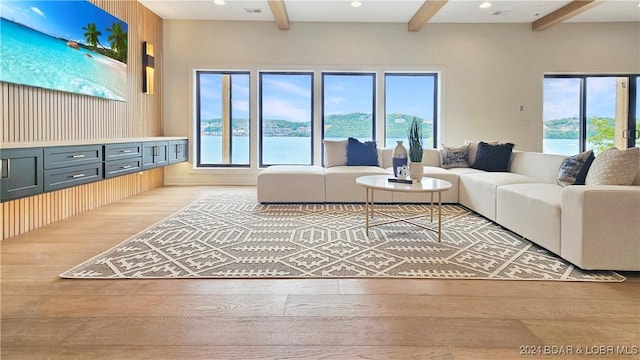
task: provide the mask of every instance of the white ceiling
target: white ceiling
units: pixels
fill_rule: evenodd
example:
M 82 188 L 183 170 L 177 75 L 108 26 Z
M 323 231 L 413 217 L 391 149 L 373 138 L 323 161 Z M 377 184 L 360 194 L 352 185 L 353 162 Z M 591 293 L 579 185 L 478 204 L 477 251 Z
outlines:
M 290 22 L 372 22 L 407 23 L 422 4 L 424 0 L 360 0 L 363 6 L 355 8 L 350 5 L 351 0 L 284 0 Z M 484 1 L 470 0 L 451 0 L 429 21 L 433 23 L 530 23 L 572 1 L 554 0 L 490 0 L 492 7 L 481 10 L 478 5 Z M 137 0 L 163 19 L 186 19 L 236 21 L 274 21 L 267 0 L 226 0 L 226 5 L 221 6 L 214 4 L 213 0 Z M 619 22 L 640 21 L 640 0 L 608 0 L 568 20 L 570 22 Z

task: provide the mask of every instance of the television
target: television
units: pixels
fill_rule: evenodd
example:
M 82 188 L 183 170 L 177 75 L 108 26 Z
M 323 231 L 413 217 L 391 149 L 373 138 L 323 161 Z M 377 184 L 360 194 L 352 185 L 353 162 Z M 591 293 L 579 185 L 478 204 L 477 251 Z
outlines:
M 127 70 L 128 28 L 126 23 L 98 7 L 85 0 L 67 1 L 30 1 L 4 1 L 0 9 L 0 81 L 87 95 L 119 101 L 126 101 L 127 87 Z

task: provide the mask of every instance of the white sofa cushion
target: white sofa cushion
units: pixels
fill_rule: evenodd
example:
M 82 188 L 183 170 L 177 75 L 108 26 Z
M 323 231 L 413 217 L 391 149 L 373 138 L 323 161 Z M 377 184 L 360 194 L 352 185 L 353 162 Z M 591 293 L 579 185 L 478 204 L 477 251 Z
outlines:
M 562 186 L 558 185 L 542 183 L 532 183 L 528 184 L 515 184 L 499 186 L 497 189 L 496 222 L 535 243 L 557 254 L 561 252 L 561 198 Z
M 569 186 L 563 189 L 562 196 L 562 215 L 561 256 L 579 267 L 589 270 L 611 270 L 640 271 L 640 213 L 640 186 L 615 186 L 611 185 L 587 186 Z
M 495 222 L 496 206 L 496 190 L 498 186 L 511 184 L 526 183 L 539 183 L 543 181 L 527 176 L 506 172 L 484 172 L 480 173 L 469 173 L 460 175 L 459 180 L 459 199 L 461 204 Z
M 257 177 L 257 200 L 262 203 L 277 202 L 290 202 L 294 203 L 317 202 L 325 202 L 325 168 L 318 166 L 294 165 L 275 165 L 262 170 Z
M 567 157 L 563 155 L 548 154 L 532 152 L 514 151 L 511 158 L 510 172 L 523 175 L 541 180 L 547 183 L 553 184 L 557 184 L 557 176 L 559 168 Z

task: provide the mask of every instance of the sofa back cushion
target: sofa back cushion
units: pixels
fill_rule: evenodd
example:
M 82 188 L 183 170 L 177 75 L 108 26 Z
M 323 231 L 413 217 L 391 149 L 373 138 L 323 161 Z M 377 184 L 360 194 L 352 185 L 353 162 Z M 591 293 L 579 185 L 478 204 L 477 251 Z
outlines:
M 425 166 L 429 166 L 440 167 L 441 165 L 440 158 L 440 154 L 439 150 L 431 148 L 427 148 L 423 149 L 423 155 L 422 164 Z
M 563 155 L 547 154 L 535 152 L 513 151 L 510 169 L 510 172 L 532 177 L 543 181 L 547 183 L 555 184 L 557 181 L 557 176 L 559 168 L 567 157 Z
M 393 155 L 393 148 L 378 148 L 378 159 L 381 167 L 386 168 L 384 169 L 388 168 L 393 167 L 393 163 L 392 159 Z

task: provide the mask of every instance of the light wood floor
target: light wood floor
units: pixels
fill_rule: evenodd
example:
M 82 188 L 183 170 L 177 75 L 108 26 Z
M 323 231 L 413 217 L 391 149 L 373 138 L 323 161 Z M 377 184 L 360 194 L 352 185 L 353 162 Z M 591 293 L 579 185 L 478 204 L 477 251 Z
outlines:
M 255 188 L 193 187 L 163 187 L 1 242 L 1 359 L 377 359 L 550 359 L 556 356 L 533 356 L 528 353 L 547 349 L 554 352 L 571 350 L 575 356 L 557 356 L 562 359 L 632 359 L 640 356 L 613 356 L 626 347 L 629 354 L 640 349 L 640 273 L 625 273 L 630 278 L 624 283 L 592 283 L 462 280 L 343 279 L 278 280 L 66 280 L 58 278 L 58 274 L 117 244 L 176 211 L 202 195 L 213 192 L 244 191 L 255 192 Z M 583 354 L 577 355 L 579 345 Z

